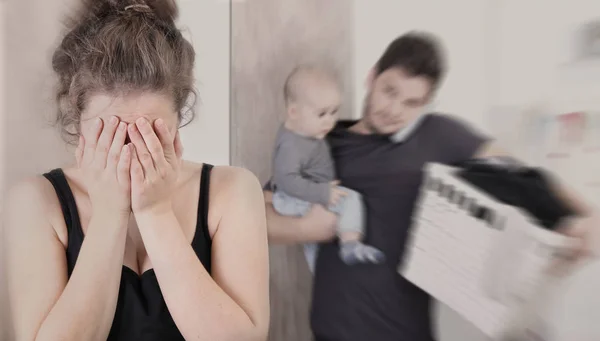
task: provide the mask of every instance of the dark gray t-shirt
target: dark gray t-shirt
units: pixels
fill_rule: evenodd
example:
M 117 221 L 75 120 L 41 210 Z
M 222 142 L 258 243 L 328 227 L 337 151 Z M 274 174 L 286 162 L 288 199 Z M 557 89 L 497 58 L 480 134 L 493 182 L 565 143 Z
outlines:
M 356 134 L 346 129 L 356 122 L 340 122 L 328 137 L 338 176 L 342 185 L 355 190 L 363 195 L 366 208 L 367 225 L 365 242 L 384 251 L 388 262 L 383 265 L 363 265 L 347 266 L 339 258 L 337 241 L 321 244 L 316 264 L 311 315 L 311 324 L 316 340 L 339 341 L 433 341 L 431 321 L 430 299 L 427 294 L 397 274 L 397 268 L 404 252 L 406 238 L 411 222 L 411 217 L 422 179 L 422 168 L 426 162 L 438 162 L 446 164 L 453 164 L 470 159 L 486 139 L 458 120 L 439 114 L 429 114 L 407 140 L 400 143 L 391 143 L 388 136 Z

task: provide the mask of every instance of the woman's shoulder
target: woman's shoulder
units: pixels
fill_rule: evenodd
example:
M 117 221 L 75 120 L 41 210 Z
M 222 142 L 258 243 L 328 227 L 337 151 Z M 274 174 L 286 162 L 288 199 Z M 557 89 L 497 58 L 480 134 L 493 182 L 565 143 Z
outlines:
M 211 236 L 215 234 L 218 227 L 223 217 L 236 211 L 242 206 L 246 206 L 250 202 L 260 202 L 264 205 L 262 189 L 257 177 L 250 170 L 240 167 L 220 165 L 212 166 L 210 173 L 210 180 L 208 184 L 209 206 L 208 219 Z M 202 169 L 207 165 L 205 164 L 185 161 L 184 164 L 184 172 L 188 174 L 190 179 L 196 179 L 196 183 L 202 175 Z
M 218 165 L 214 166 L 209 164 L 189 161 L 184 161 L 184 167 L 183 167 L 185 175 L 184 179 L 185 183 L 193 178 L 201 177 L 204 167 L 211 167 L 210 176 L 210 188 L 216 192 L 225 192 L 238 189 L 242 186 L 250 186 L 255 183 L 258 184 L 258 179 L 252 172 L 247 169 L 242 167 L 223 165 Z
M 42 228 L 49 225 L 55 228 L 60 225 L 61 209 L 54 187 L 43 175 L 34 175 L 22 179 L 11 186 L 8 191 L 5 208 L 6 219 L 9 226 L 16 226 L 18 222 L 33 221 L 40 224 L 18 224 L 18 226 L 30 226 L 30 228 Z
M 241 198 L 253 195 L 254 191 L 262 196 L 262 188 L 256 175 L 246 168 L 226 165 L 216 165 L 210 170 L 209 192 L 211 208 L 215 208 L 217 212 L 228 207 L 228 206 L 239 197 Z M 197 177 L 201 177 L 202 169 L 206 164 L 190 162 L 185 161 L 185 168 Z
M 30 209 L 43 209 L 44 211 L 58 203 L 55 190 L 51 183 L 42 175 L 34 175 L 21 179 L 10 187 L 8 191 L 7 201 L 7 205 L 11 206 L 18 209 L 21 206 L 25 206 Z
M 212 171 L 212 177 L 215 181 L 215 185 L 222 187 L 225 189 L 230 188 L 234 189 L 240 186 L 244 186 L 256 182 L 258 183 L 258 179 L 252 172 L 245 168 L 234 166 L 215 166 Z
M 244 196 L 257 190 L 262 194 L 262 188 L 257 178 L 252 172 L 245 168 L 225 165 L 213 165 L 188 161 L 184 161 L 182 169 L 183 173 L 183 180 L 180 186 L 187 186 L 202 180 L 202 176 L 210 176 L 209 182 L 206 184 L 209 188 L 209 198 L 211 208 L 218 208 L 222 206 L 226 206 L 236 196 Z M 210 173 L 203 174 L 202 170 L 207 166 L 211 167 Z

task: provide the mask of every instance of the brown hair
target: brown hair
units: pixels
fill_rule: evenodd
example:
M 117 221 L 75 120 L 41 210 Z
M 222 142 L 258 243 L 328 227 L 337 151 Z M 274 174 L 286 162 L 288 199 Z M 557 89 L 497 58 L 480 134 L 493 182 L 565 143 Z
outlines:
M 52 63 L 53 69 L 58 76 L 58 86 L 56 97 L 58 104 L 58 112 L 55 123 L 60 126 L 63 136 L 69 138 L 78 137 L 81 114 L 85 107 L 88 95 L 94 92 L 107 92 L 118 95 L 131 91 L 154 91 L 172 95 L 179 122 L 183 121 L 185 116 L 189 115 L 188 124 L 193 118 L 193 100 L 197 97 L 194 87 L 193 70 L 195 54 L 193 47 L 183 36 L 174 23 L 178 13 L 177 6 L 174 0 L 83 0 L 81 10 L 67 22 L 68 31 L 53 56 Z

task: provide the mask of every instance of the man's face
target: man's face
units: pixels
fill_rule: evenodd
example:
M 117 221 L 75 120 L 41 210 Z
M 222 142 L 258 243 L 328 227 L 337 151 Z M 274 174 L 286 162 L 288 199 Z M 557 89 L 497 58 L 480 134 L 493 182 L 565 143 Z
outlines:
M 394 67 L 388 69 L 376 77 L 369 85 L 369 92 L 366 99 L 364 115 L 363 119 L 366 127 L 371 133 L 378 134 L 392 134 L 407 126 L 412 122 L 422 113 L 424 106 L 428 103 L 431 93 L 431 83 L 426 77 L 420 76 L 411 76 L 404 72 L 401 68 Z

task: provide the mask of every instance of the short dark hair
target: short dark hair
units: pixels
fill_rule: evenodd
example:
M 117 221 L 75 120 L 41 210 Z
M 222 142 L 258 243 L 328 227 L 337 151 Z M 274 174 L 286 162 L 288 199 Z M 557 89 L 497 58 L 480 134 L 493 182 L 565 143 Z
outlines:
M 446 69 L 444 54 L 442 50 L 442 46 L 437 37 L 429 33 L 423 32 L 411 31 L 400 36 L 390 43 L 383 54 L 377 62 L 375 69 L 376 76 L 391 68 L 396 67 L 401 68 L 411 76 L 423 76 L 430 80 L 433 89 L 437 88 L 441 81 L 445 75 Z

